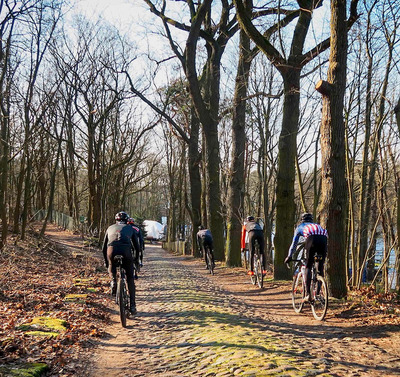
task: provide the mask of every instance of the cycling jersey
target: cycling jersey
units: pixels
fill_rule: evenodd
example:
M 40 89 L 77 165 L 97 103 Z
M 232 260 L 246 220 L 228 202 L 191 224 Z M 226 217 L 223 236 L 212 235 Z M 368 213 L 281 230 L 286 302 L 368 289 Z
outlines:
M 312 223 L 307 225 L 303 228 L 303 236 L 306 238 L 311 235 L 320 235 L 327 236 L 328 234 L 326 229 L 322 228 L 319 224 Z
M 262 227 L 257 222 L 253 221 L 248 221 L 250 222 L 247 222 L 243 225 L 241 235 L 241 247 L 243 250 L 246 246 L 246 237 L 248 242 L 249 242 L 248 238 L 251 231 L 262 231 Z
M 212 257 L 212 263 L 214 263 L 213 244 L 213 240 L 211 231 L 208 229 L 200 229 L 197 234 L 197 242 L 199 247 L 202 251 L 204 255 L 204 258 L 207 264 L 207 257 L 205 251 L 205 247 L 208 246 Z
M 328 234 L 326 229 L 322 228 L 319 224 L 307 222 L 303 222 L 296 228 L 291 246 L 290 245 L 288 256 L 291 257 L 296 250 L 297 245 L 299 241 L 300 237 L 302 237 L 305 239 L 311 235 L 321 235 L 327 237 L 328 237 Z

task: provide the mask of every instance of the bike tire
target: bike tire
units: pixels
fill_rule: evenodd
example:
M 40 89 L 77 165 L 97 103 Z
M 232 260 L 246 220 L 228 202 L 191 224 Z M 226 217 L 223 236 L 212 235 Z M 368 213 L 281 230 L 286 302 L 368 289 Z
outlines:
M 125 282 L 122 280 L 124 279 L 120 279 L 119 278 L 118 283 L 119 288 L 117 288 L 119 303 L 120 318 L 122 327 L 126 328 L 126 321 L 127 317 L 126 308 L 126 295 L 127 297 Z
M 293 308 L 296 313 L 300 313 L 302 310 L 304 306 L 304 301 L 303 301 L 305 294 L 305 288 L 303 280 L 302 272 L 301 271 L 296 275 L 294 276 L 291 293 L 292 299 L 292 304 Z
M 255 270 L 256 272 L 257 261 L 258 259 L 256 254 L 254 254 L 253 261 L 253 268 L 252 270 L 254 274 L 252 275 L 250 275 L 251 283 L 254 285 L 258 284 L 257 283 L 257 276 Z M 250 264 L 251 262 L 251 256 L 250 258 Z
M 257 278 L 257 283 L 260 289 L 264 288 L 263 287 L 264 276 L 263 275 L 263 263 L 262 256 L 261 254 L 258 258 L 257 256 L 257 262 L 255 268 L 255 274 Z
M 311 291 L 313 297 L 312 298 L 311 306 L 314 318 L 317 320 L 322 321 L 325 317 L 327 312 L 328 306 L 328 300 L 329 302 L 327 284 L 325 280 L 322 276 L 318 275 L 317 276 L 316 282 L 312 282 Z M 320 285 L 319 290 L 318 285 Z M 317 293 L 318 290 L 318 294 Z
M 212 260 L 211 252 L 209 248 L 207 247 L 206 251 L 207 263 L 208 271 L 209 269 L 210 274 L 214 275 L 214 268 Z

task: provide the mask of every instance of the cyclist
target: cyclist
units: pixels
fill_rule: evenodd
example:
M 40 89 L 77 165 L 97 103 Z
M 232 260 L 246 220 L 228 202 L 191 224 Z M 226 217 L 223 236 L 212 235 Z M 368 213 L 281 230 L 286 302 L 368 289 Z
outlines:
M 242 227 L 241 238 L 241 248 L 243 252 L 246 246 L 246 235 L 248 235 L 248 240 L 250 256 L 251 260 L 250 261 L 250 271 L 247 273 L 250 275 L 254 275 L 253 266 L 254 253 L 254 249 L 255 241 L 257 240 L 259 244 L 260 248 L 260 254 L 264 257 L 262 258 L 263 264 L 263 275 L 267 274 L 266 273 L 264 247 L 264 236 L 262 228 L 258 222 L 256 222 L 254 216 L 248 216 Z
M 139 246 L 138 239 L 131 225 L 126 224 L 129 218 L 128 214 L 122 211 L 117 213 L 115 216 L 116 223 L 112 225 L 107 229 L 104 240 L 102 249 L 105 262 L 107 268 L 110 276 L 112 278 L 111 285 L 112 294 L 115 295 L 116 291 L 116 266 L 113 264 L 114 256 L 119 255 L 123 255 L 123 268 L 125 268 L 130 298 L 130 311 L 132 314 L 136 314 L 135 294 L 134 271 L 134 260 L 132 252 L 138 256 L 139 250 Z
M 318 254 L 322 256 L 322 261 L 318 265 L 318 273 L 322 276 L 324 276 L 324 266 L 327 250 L 327 241 L 328 235 L 327 230 L 323 228 L 318 224 L 313 222 L 313 216 L 309 213 L 304 213 L 301 217 L 300 223 L 295 230 L 293 240 L 289 250 L 288 255 L 283 263 L 289 263 L 292 259 L 293 254 L 296 250 L 297 244 L 302 236 L 304 240 L 304 250 L 306 285 L 306 294 L 303 301 L 310 301 L 311 269 L 314 260 L 314 255 Z
M 208 246 L 210 251 L 213 265 L 215 268 L 215 264 L 213 250 L 213 240 L 211 232 L 209 229 L 205 229 L 201 224 L 198 228 L 197 238 L 198 248 L 202 250 L 205 260 L 206 264 L 206 268 L 208 268 L 207 263 L 207 258 L 206 254 L 205 247 Z
M 129 218 L 127 223 L 130 225 L 131 225 L 137 236 L 140 248 L 140 251 L 137 259 L 136 257 L 134 262 L 139 263 L 140 267 L 143 267 L 143 254 L 145 246 L 144 245 L 144 240 L 142 232 L 140 228 L 136 223 L 135 225 L 135 219 L 131 218 Z

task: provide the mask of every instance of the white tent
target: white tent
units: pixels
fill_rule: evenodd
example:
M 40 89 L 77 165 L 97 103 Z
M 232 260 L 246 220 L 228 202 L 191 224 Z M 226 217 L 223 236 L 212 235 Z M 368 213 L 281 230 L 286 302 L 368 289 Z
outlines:
M 146 234 L 146 239 L 154 240 L 158 240 L 162 238 L 164 236 L 163 229 L 164 231 L 164 226 L 160 223 L 156 221 L 150 220 L 144 220 L 143 222 L 147 236 Z

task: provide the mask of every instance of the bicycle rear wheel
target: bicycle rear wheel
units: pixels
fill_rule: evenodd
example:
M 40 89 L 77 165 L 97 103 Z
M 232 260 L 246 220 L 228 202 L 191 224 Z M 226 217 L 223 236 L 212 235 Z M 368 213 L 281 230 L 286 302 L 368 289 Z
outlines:
M 304 286 L 302 273 L 301 271 L 296 275 L 294 276 L 291 293 L 292 298 L 292 302 L 293 308 L 296 313 L 300 313 L 303 309 L 304 305 L 303 299 L 305 294 L 305 288 Z
M 213 275 L 214 273 L 214 267 L 212 259 L 211 251 L 210 250 L 208 246 L 206 249 L 207 266 L 210 273 L 211 274 Z
M 259 288 L 263 288 L 263 278 L 264 280 L 263 271 L 263 259 L 262 261 L 263 256 L 261 255 L 257 255 L 255 267 L 255 272 L 254 270 L 257 279 L 257 283 L 259 287 Z
M 317 278 L 315 282 L 312 282 L 311 291 L 313 298 L 311 305 L 313 315 L 316 320 L 322 321 L 325 317 L 328 307 L 328 292 L 327 285 L 325 279 L 321 276 L 317 274 Z
M 118 281 L 118 285 L 117 289 L 118 295 L 118 299 L 121 323 L 123 327 L 126 327 L 127 311 L 126 312 L 127 304 L 127 298 L 126 285 L 124 279 L 120 278 Z

